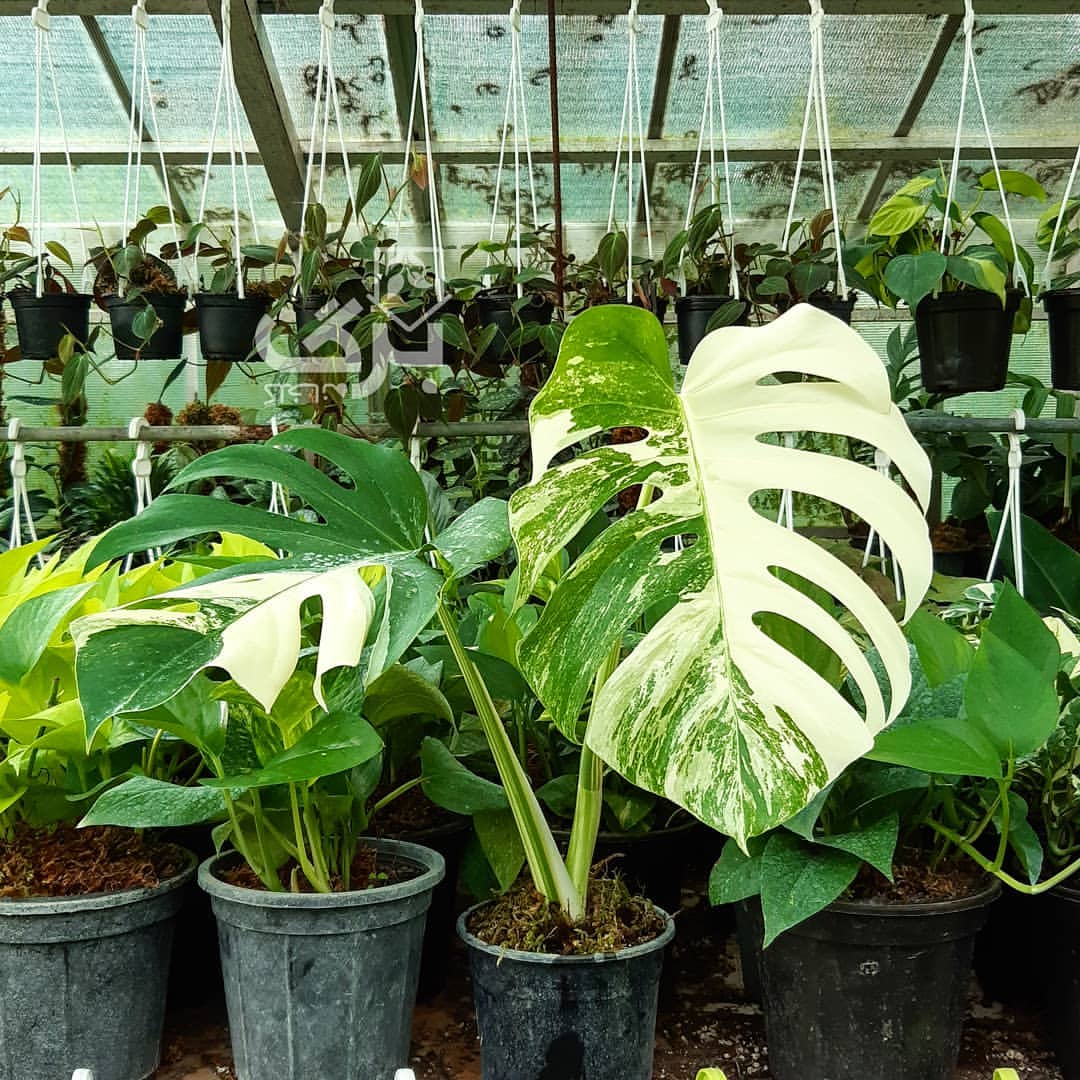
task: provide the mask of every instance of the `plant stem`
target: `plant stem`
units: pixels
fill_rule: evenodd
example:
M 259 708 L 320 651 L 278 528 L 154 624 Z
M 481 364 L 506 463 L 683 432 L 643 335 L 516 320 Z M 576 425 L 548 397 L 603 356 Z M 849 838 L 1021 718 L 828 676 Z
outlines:
M 241 828 L 235 805 L 230 793 L 227 789 L 223 789 L 224 798 L 232 829 L 232 838 L 234 845 L 244 860 L 255 872 L 264 885 L 271 891 L 279 892 L 284 890 L 272 868 L 257 859 L 247 846 Z
M 288 784 L 294 831 L 296 837 L 298 860 L 301 869 L 305 876 L 316 891 L 329 892 L 329 887 L 322 887 L 318 872 L 308 857 L 304 827 L 301 818 L 295 783 Z
M 583 914 L 582 897 L 574 887 L 524 767 L 519 760 L 484 681 L 458 635 L 453 616 L 440 598 L 438 617 L 466 683 L 506 793 L 525 852 L 528 865 L 537 889 L 550 901 L 559 903 L 570 919 L 576 922 Z
M 384 796 L 374 804 L 368 816 L 370 820 L 377 812 L 385 807 L 407 792 L 423 783 L 423 777 L 421 776 L 410 780 L 402 784 Z

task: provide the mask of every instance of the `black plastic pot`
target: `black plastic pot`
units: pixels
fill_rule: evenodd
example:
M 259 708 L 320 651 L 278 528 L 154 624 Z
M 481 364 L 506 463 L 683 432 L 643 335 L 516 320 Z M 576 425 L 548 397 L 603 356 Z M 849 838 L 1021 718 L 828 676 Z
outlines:
M 1080 391 L 1080 289 L 1063 289 L 1045 292 L 1042 297 L 1048 319 L 1053 388 L 1060 390 Z
M 808 302 L 813 306 L 839 319 L 847 325 L 851 325 L 853 310 L 857 299 L 856 294 L 850 293 L 846 299 L 830 294 L 817 294 L 811 297 Z
M 434 888 L 428 913 L 422 951 L 418 991 L 418 998 L 428 1000 L 438 994 L 445 986 L 447 978 L 458 910 L 456 902 L 459 876 L 463 856 L 471 832 L 469 818 L 460 818 L 431 828 L 397 835 L 396 839 L 430 848 L 442 855 L 445 865 L 445 876 Z
M 60 340 L 70 331 L 79 343 L 85 344 L 89 337 L 89 313 L 92 297 L 87 294 L 62 292 L 46 293 L 39 298 L 31 290 L 20 289 L 11 291 L 10 298 L 14 312 L 19 345 L 23 358 L 33 360 L 46 360 L 57 356 Z
M 664 951 L 674 935 L 674 921 L 667 915 L 665 931 L 652 942 L 612 954 L 572 957 L 546 955 L 494 947 L 483 942 L 467 930 L 473 907 L 458 920 L 458 933 L 468 948 L 480 1042 L 482 1080 L 648 1080 L 652 1079 L 657 998 Z
M 968 564 L 969 551 L 933 551 L 934 572 L 953 577 L 963 577 Z
M 718 310 L 733 300 L 731 296 L 701 295 L 691 295 L 676 299 L 675 306 L 678 330 L 679 359 L 682 364 L 689 364 L 692 355 L 706 335 L 709 322 Z M 744 312 L 736 324 L 746 326 L 749 316 L 749 305 L 744 305 Z
M 90 1068 L 98 1080 L 145 1080 L 158 1068 L 174 921 L 196 867 L 193 857 L 185 871 L 155 887 L 67 898 L 0 899 L 0 1080 L 63 1080 L 77 1068 Z
M 972 392 L 1001 390 L 1006 384 L 1013 334 L 1013 324 L 1022 295 L 1016 290 L 1008 292 L 1005 308 L 994 294 L 978 291 L 944 294 L 937 297 L 927 297 L 919 303 L 915 315 L 923 386 L 928 392 L 950 395 Z
M 121 359 L 179 359 L 183 354 L 183 320 L 187 299 L 184 294 L 145 294 L 137 299 L 129 302 L 116 297 L 107 300 L 116 358 Z M 140 347 L 142 339 L 134 332 L 133 325 L 135 320 L 148 304 L 153 307 L 161 324 L 147 342 Z
M 343 339 L 350 337 L 360 317 L 371 309 L 365 304 L 356 319 L 348 320 L 342 323 L 333 319 L 334 311 L 327 307 L 329 300 L 325 295 L 314 295 L 304 298 L 297 298 L 292 301 L 298 333 L 304 333 L 299 342 L 301 356 L 310 357 L 321 351 L 327 343 L 335 343 L 335 356 L 342 357 L 353 363 L 361 378 L 365 378 L 372 372 L 374 349 L 374 342 L 364 345 L 357 354 L 355 339 L 347 343 Z
M 1052 895 L 1027 896 L 1005 888 L 1000 899 L 991 907 L 988 919 L 975 944 L 974 970 L 985 999 L 992 1001 L 1037 1010 L 1043 1009 L 1048 985 L 1051 981 L 1052 956 L 1057 954 L 1059 943 L 1051 937 L 1056 904 Z M 1062 940 L 1061 944 L 1067 952 L 1067 942 Z
M 771 1073 L 775 1080 L 804 1080 L 808 1077 L 848 1080 L 909 1076 L 921 1080 L 951 1080 L 956 1067 L 970 975 L 974 940 L 1001 888 L 995 883 L 973 897 L 949 902 L 905 905 L 838 902 L 778 938 L 760 954 L 760 977 Z M 760 943 L 761 906 L 750 903 L 748 910 Z
M 452 297 L 425 309 L 418 308 L 395 319 L 392 312 L 388 326 L 388 341 L 397 354 L 422 354 L 421 359 L 432 364 L 450 363 L 450 355 L 454 350 L 441 338 L 438 331 L 432 324 L 445 315 L 460 317 L 462 310 L 462 303 Z M 420 359 L 412 359 L 405 362 L 418 363 Z
M 1047 991 L 1047 1012 L 1053 1048 L 1065 1080 L 1078 1080 L 1080 1076 L 1080 890 L 1061 885 L 1045 896 L 1044 920 L 1050 975 Z
M 264 297 L 246 297 L 242 299 L 236 295 L 200 293 L 195 298 L 199 328 L 200 347 L 203 359 L 234 362 L 248 359 L 255 347 L 255 340 L 260 321 L 270 307 L 270 300 Z
M 524 363 L 533 362 L 544 355 L 544 348 L 538 340 L 531 341 L 518 349 L 518 353 L 515 357 L 509 341 L 522 324 L 549 325 L 555 310 L 551 302 L 538 293 L 527 294 L 526 302 L 516 314 L 513 306 L 519 302 L 516 294 L 487 293 L 476 296 L 473 302 L 478 324 L 482 328 L 495 325 L 497 331 L 491 343 L 476 362 L 483 364 L 502 364 L 517 361 Z

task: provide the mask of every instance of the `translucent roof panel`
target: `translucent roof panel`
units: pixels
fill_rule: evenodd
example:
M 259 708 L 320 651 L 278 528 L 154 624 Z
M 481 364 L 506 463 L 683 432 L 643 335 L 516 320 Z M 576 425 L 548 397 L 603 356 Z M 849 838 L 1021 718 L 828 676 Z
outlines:
M 830 123 L 834 137 L 856 139 L 870 132 L 892 135 L 919 79 L 940 27 L 941 16 L 827 16 L 824 31 Z M 728 16 L 723 21 L 722 69 L 729 134 L 737 138 L 778 139 L 797 146 L 803 121 L 809 79 L 810 49 L 807 17 L 773 16 Z M 664 129 L 665 136 L 696 136 L 700 128 L 708 64 L 705 17 L 683 17 Z
M 1062 15 L 1052 19 L 1020 16 L 1004 16 L 980 19 L 975 30 L 978 71 L 994 135 L 1017 135 L 1025 137 L 1065 136 L 1067 142 L 1075 142 L 1080 132 L 1078 104 L 1080 97 L 1080 15 Z M 954 137 L 963 69 L 962 36 L 957 37 L 913 129 L 912 135 Z M 966 116 L 966 130 L 970 138 L 981 138 L 982 127 L 973 93 Z
M 501 137 L 510 71 L 511 40 L 506 16 L 428 16 L 424 25 L 433 124 L 438 138 L 448 141 L 498 142 Z M 627 66 L 628 32 L 625 18 L 613 16 L 561 16 L 557 18 L 561 134 L 565 140 L 613 139 L 618 135 L 624 97 Z M 549 139 L 551 130 L 547 22 L 543 16 L 522 17 L 522 61 L 530 132 L 533 138 Z M 643 114 L 646 118 L 652 100 L 663 20 L 660 16 L 642 17 L 638 43 L 638 67 Z
M 53 16 L 49 38 L 64 125 L 70 146 L 101 148 L 119 145 L 126 146 L 129 122 L 80 19 L 74 16 Z M 4 50 L 6 91 L 0 117 L 0 145 L 29 148 L 32 144 L 34 131 L 35 32 L 29 17 L 5 16 L 2 23 Z M 52 85 L 46 70 L 42 80 L 42 137 L 44 146 L 55 149 L 62 145 L 61 132 L 53 99 Z
M 162 144 L 209 144 L 221 58 L 220 40 L 209 16 L 152 15 L 146 41 L 146 63 L 152 89 L 159 136 Z M 128 89 L 132 93 L 134 30 L 131 18 L 126 16 L 98 17 L 97 22 Z M 218 142 L 222 146 L 226 141 L 225 110 L 222 106 Z M 244 132 L 250 137 L 246 117 L 242 117 Z
M 353 15 L 338 17 L 334 37 L 334 62 L 338 94 L 347 140 L 397 140 L 401 135 L 395 107 L 382 15 Z M 302 142 L 310 139 L 318 70 L 320 35 L 319 19 L 310 15 L 265 14 L 263 20 L 273 57 L 295 129 Z
M 249 164 L 246 175 L 242 168 L 237 168 L 235 177 L 237 201 L 240 209 L 242 236 L 245 243 L 254 238 L 247 233 L 252 221 L 248 198 L 249 187 L 255 214 L 255 220 L 266 234 L 259 237 L 265 242 L 276 242 L 282 229 L 280 213 L 264 168 L 259 164 Z M 226 164 L 215 164 L 206 187 L 206 220 L 232 222 L 234 198 L 232 169 Z M 178 197 L 192 221 L 197 218 L 204 188 L 205 168 L 197 165 L 179 166 L 173 165 L 168 171 L 175 201 Z

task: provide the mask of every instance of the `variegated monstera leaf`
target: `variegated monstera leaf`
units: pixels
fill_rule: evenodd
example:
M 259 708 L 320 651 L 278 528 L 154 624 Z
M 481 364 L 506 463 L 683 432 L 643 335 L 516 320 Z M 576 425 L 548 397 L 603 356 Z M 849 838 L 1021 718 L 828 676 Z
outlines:
M 756 491 L 790 488 L 845 506 L 878 529 L 902 569 L 909 615 L 921 601 L 932 575 L 932 555 L 923 512 L 931 489 L 931 466 L 891 401 L 885 370 L 873 351 L 849 326 L 807 305 L 800 305 L 765 328 L 727 328 L 709 335 L 693 356 L 681 393 L 674 390 L 664 332 L 651 314 L 629 308 L 601 307 L 585 313 L 568 328 L 554 373 L 531 407 L 535 479 L 511 500 L 511 522 L 521 565 L 521 602 L 550 561 L 611 498 L 634 484 L 652 486 L 656 497 L 605 529 L 560 582 L 539 623 L 521 644 L 520 661 L 542 700 L 563 729 L 572 731 L 599 668 L 629 627 L 654 604 L 674 601 L 596 694 L 585 742 L 611 766 L 637 785 L 669 798 L 741 843 L 790 817 L 872 744 L 872 738 L 901 708 L 911 687 L 907 646 L 893 616 L 859 576 L 814 542 L 762 516 L 750 503 Z M 769 612 L 803 626 L 840 657 L 867 702 L 864 718 L 814 669 L 759 628 L 755 616 Z M 917 498 L 873 469 L 840 457 L 791 449 L 763 441 L 766 434 L 809 431 L 850 437 L 886 452 Z M 776 574 L 781 569 L 822 587 L 855 618 L 882 657 L 890 686 L 887 702 L 858 644 L 832 614 Z M 562 464 L 550 464 L 561 451 L 619 426 L 645 429 L 645 440 L 591 449 Z M 776 381 L 783 372 L 816 377 L 813 381 Z

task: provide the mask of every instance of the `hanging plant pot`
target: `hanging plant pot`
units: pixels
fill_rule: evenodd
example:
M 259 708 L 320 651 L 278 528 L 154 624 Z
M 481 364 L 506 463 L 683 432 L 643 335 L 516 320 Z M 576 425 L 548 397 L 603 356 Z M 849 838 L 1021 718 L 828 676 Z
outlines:
M 144 1080 L 158 1068 L 174 922 L 184 898 L 184 888 L 195 873 L 194 859 L 189 855 L 186 869 L 155 887 L 66 898 L 0 899 L 0 982 L 4 986 L 0 1015 L 4 1036 L 0 1046 L 0 1080 L 21 1080 L 69 1077 L 75 1067 L 92 1069 L 96 1080 Z
M 106 300 L 117 359 L 179 359 L 183 354 L 183 321 L 187 298 L 185 294 L 146 294 L 127 302 L 116 296 Z M 140 318 L 145 321 L 148 304 L 162 323 L 146 341 L 140 333 Z
M 47 360 L 57 356 L 60 341 L 70 332 L 80 344 L 85 345 L 89 338 L 89 310 L 93 297 L 87 294 L 62 292 L 45 293 L 39 298 L 30 289 L 19 289 L 11 291 L 10 298 L 14 312 L 19 345 L 23 359 Z
M 689 364 L 692 355 L 708 332 L 708 326 L 714 315 L 726 305 L 736 303 L 731 296 L 709 295 L 691 295 L 676 299 L 675 306 L 678 327 L 679 359 L 683 365 Z M 743 313 L 733 321 L 732 325 L 748 325 L 749 305 L 743 302 Z
M 336 316 L 327 296 L 316 294 L 306 297 L 294 299 L 293 304 L 301 357 L 330 356 L 343 360 L 349 367 L 345 370 L 356 371 L 361 379 L 367 378 L 373 370 L 374 341 L 361 345 L 353 335 L 361 318 L 371 311 L 367 304 L 355 317 L 344 320 Z
M 761 950 L 762 928 L 760 903 L 747 904 L 756 956 L 744 957 L 744 969 L 758 965 L 771 1071 L 776 1080 L 803 1080 L 807 1077 L 827 1077 L 831 1080 L 865 1080 L 869 1077 L 915 1076 L 922 1080 L 951 1080 L 956 1069 L 976 936 L 1001 888 L 996 882 L 971 898 L 925 904 L 837 903 L 778 937 L 767 949 Z
M 1045 292 L 1042 298 L 1048 319 L 1053 388 L 1065 391 L 1080 391 L 1080 289 L 1062 289 Z
M 442 856 L 426 847 L 389 840 L 365 840 L 384 866 L 390 865 L 402 880 L 370 889 L 328 894 L 260 891 L 227 884 L 219 875 L 236 856 L 217 856 L 199 866 L 199 885 L 210 895 L 217 920 L 233 1052 L 238 1080 L 392 1080 L 396 1070 L 407 1066 L 424 927 L 432 891 L 445 874 Z
M 915 316 L 923 386 L 928 392 L 951 395 L 973 392 L 1001 390 L 1006 384 L 1013 333 L 1013 323 L 1019 307 L 1021 294 L 1014 290 L 1008 293 L 1005 308 L 994 294 L 976 291 L 945 294 L 926 298 L 919 303 Z
M 395 353 L 402 354 L 402 363 L 430 365 L 450 364 L 457 347 L 447 341 L 440 328 L 435 325 L 444 315 L 459 320 L 463 309 L 462 303 L 453 297 L 439 303 L 435 303 L 426 308 L 417 307 L 396 317 L 391 313 L 388 325 L 388 340 Z M 460 329 L 464 337 L 464 325 Z
M 1066 1080 L 1077 1080 L 1080 1076 L 1080 890 L 1066 886 L 1060 886 L 1046 895 L 1044 912 L 1046 932 L 1045 943 L 1050 969 L 1050 977 L 1046 998 L 1052 1045 L 1059 1065 Z
M 237 362 L 245 360 L 252 354 L 260 321 L 269 309 L 270 298 L 262 296 L 240 298 L 234 294 L 198 293 L 195 298 L 199 329 L 200 349 L 205 360 Z
M 517 347 L 516 353 L 511 341 L 522 327 L 532 325 L 541 326 L 550 324 L 554 311 L 554 305 L 539 293 L 527 293 L 521 306 L 515 312 L 515 306 L 521 302 L 515 293 L 485 293 L 475 297 L 473 304 L 479 329 L 495 326 L 496 332 L 491 343 L 472 365 L 475 370 L 479 364 L 496 365 L 533 362 L 545 356 L 543 346 L 536 338 Z
M 851 325 L 853 310 L 857 299 L 856 294 L 850 293 L 846 299 L 829 293 L 819 293 L 810 297 L 808 302 L 813 306 L 839 319 L 847 325 Z
M 527 952 L 489 945 L 469 932 L 470 919 L 482 904 L 461 915 L 457 932 L 468 948 L 481 1050 L 481 1080 L 544 1080 L 548 1078 L 617 1077 L 621 1080 L 652 1080 L 656 1011 L 664 950 L 674 937 L 674 921 L 658 908 L 666 923 L 664 931 L 653 941 L 614 953 L 585 956 L 559 956 Z

